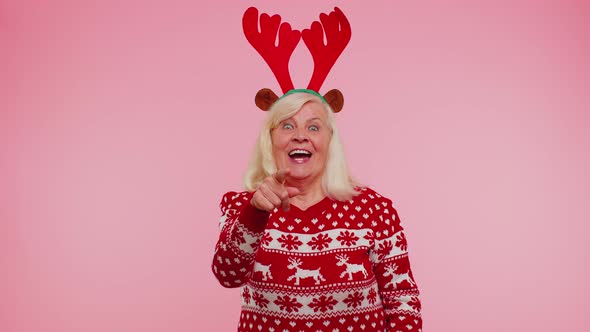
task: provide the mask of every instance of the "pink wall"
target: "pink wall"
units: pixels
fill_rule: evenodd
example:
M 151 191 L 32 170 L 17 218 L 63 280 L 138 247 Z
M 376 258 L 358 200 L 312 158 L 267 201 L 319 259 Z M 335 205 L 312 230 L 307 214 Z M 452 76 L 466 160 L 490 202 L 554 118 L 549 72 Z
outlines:
M 590 4 L 586 1 L 254 1 L 147 1 L 3 0 L 0 9 L 0 332 L 235 331 L 239 310 L 238 291 L 219 287 L 209 268 L 217 233 L 218 203 L 224 191 L 240 189 L 241 178 L 263 116 L 253 105 L 253 95 L 261 87 L 279 88 L 268 68 L 241 35 L 241 14 L 252 3 L 268 13 L 279 13 L 300 30 L 336 4 L 348 15 L 354 31 L 351 42 L 322 89 L 341 88 L 347 101 L 338 119 L 352 170 L 359 179 L 394 200 L 407 232 L 414 273 L 421 288 L 426 331 L 587 331 L 589 287 L 588 201 L 590 196 L 589 155 Z M 296 86 L 306 86 L 312 70 L 312 59 L 301 43 L 290 64 Z

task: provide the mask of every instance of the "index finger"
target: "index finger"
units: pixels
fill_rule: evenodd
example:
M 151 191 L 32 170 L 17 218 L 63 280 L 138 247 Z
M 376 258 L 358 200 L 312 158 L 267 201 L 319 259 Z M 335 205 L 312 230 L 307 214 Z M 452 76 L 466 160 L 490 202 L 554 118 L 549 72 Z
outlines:
M 273 176 L 278 183 L 284 184 L 286 177 L 289 173 L 289 169 L 282 169 L 278 171 L 273 175 Z

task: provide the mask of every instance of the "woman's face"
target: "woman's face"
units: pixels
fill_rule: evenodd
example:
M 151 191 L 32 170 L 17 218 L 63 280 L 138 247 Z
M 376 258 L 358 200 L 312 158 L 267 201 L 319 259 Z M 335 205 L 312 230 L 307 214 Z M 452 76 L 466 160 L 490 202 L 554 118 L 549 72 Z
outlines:
M 292 117 L 282 121 L 271 133 L 273 152 L 273 156 L 279 170 L 289 168 L 290 172 L 289 177 L 299 181 L 303 180 L 310 184 L 320 180 L 326 165 L 329 144 L 331 137 L 331 130 L 328 126 L 326 110 L 321 104 L 314 102 L 308 102 Z

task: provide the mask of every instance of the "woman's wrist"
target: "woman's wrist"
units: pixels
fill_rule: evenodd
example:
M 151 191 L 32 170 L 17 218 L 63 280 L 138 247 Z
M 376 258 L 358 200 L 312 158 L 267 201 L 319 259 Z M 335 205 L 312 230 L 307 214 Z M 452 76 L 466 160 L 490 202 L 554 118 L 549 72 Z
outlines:
M 255 232 L 260 232 L 264 230 L 269 217 L 270 213 L 264 210 L 259 209 L 253 204 L 251 199 L 246 205 L 245 203 L 240 215 L 240 221 L 251 230 Z

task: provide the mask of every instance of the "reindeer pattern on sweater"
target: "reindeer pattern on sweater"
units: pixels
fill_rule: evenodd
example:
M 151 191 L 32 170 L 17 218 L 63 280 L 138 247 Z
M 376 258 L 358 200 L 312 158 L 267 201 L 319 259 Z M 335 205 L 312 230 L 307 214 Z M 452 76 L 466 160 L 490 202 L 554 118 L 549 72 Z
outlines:
M 250 205 L 251 192 L 227 192 L 221 201 L 220 237 L 216 246 L 212 267 L 214 274 L 224 287 L 240 287 L 243 307 L 237 331 L 269 331 L 282 332 L 315 331 L 346 332 L 359 331 L 421 331 L 422 324 L 419 292 L 410 267 L 405 236 L 397 213 L 391 201 L 369 188 L 360 188 L 360 194 L 347 201 L 337 201 L 327 198 L 303 211 L 292 204 L 289 212 L 277 209 L 269 214 L 257 210 Z

